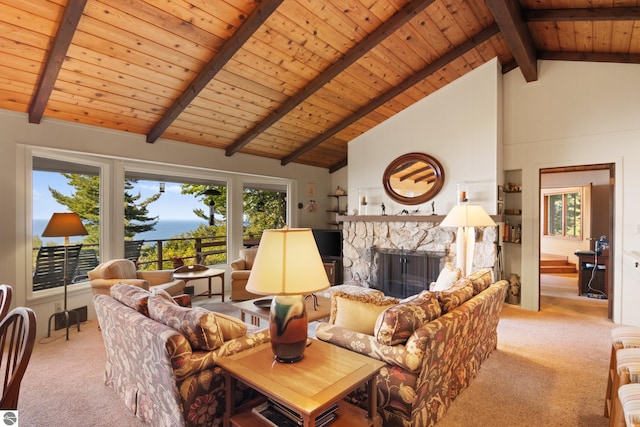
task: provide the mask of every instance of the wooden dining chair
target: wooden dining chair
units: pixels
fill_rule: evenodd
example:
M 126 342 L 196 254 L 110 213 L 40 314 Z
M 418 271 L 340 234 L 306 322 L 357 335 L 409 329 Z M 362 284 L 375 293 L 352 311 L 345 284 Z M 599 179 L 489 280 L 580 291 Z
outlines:
M 36 330 L 36 318 L 35 313 L 32 309 L 24 307 L 18 307 L 10 311 L 0 323 L 0 376 L 2 396 L 0 398 L 0 410 L 17 410 L 21 382 L 23 378 L 35 344 Z
M 12 295 L 13 291 L 11 286 L 6 284 L 0 284 L 0 321 L 5 318 L 10 309 L 12 299 Z

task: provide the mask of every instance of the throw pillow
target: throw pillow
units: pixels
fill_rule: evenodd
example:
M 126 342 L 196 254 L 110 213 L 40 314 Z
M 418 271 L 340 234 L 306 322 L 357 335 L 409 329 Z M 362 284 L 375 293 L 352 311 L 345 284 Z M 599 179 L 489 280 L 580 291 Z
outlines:
M 117 283 L 110 287 L 110 293 L 111 297 L 138 312 L 148 317 L 149 316 L 148 309 L 148 298 L 151 294 L 146 290 L 137 286 L 121 283 Z
M 238 319 L 237 318 L 220 313 L 214 313 L 221 333 L 225 342 L 229 340 L 237 338 L 246 335 L 248 329 L 246 324 Z
M 415 330 L 427 323 L 437 318 L 441 313 L 441 307 L 435 293 L 428 291 L 422 291 L 421 293 L 401 301 L 399 304 L 390 307 L 386 309 L 379 315 L 374 328 L 374 334 L 378 342 L 385 345 L 393 345 L 405 343 Z
M 369 295 L 354 295 L 347 293 L 338 291 L 333 293 L 331 299 L 331 304 L 330 323 L 368 335 L 373 335 L 375 323 L 380 313 L 390 306 L 399 303 L 398 298 L 385 297 L 381 298 L 377 296 Z
M 218 325 L 215 313 L 206 310 L 202 308 L 189 308 L 170 303 L 160 296 L 150 296 L 148 304 L 149 313 L 149 317 L 156 321 L 174 329 L 183 335 L 189 342 L 193 349 L 208 351 L 214 350 L 221 346 L 223 342 L 223 338 Z
M 177 303 L 169 293 L 163 289 L 155 287 L 152 287 L 149 292 L 153 295 L 158 296 L 164 299 L 168 302 L 172 304 L 177 304 Z
M 434 285 L 431 290 L 435 292 L 436 291 L 443 291 L 448 289 L 461 278 L 461 270 L 458 268 L 453 268 L 450 263 L 446 263 L 444 267 L 440 272 L 438 277 Z
M 435 292 L 441 307 L 443 315 L 454 309 L 473 297 L 473 286 L 468 278 L 460 278 L 452 287 L 445 291 Z
M 491 269 L 481 269 L 474 272 L 468 277 L 472 284 L 474 289 L 474 296 L 481 292 L 488 288 L 493 282 L 493 274 Z

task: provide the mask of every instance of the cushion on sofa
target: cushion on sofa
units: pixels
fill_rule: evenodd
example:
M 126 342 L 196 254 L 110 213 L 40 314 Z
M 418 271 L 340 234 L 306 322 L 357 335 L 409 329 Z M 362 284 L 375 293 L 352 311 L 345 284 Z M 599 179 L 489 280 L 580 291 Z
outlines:
M 374 328 L 374 335 L 379 343 L 387 345 L 394 345 L 404 343 L 413 333 L 418 328 L 438 317 L 441 313 L 441 309 L 440 304 L 435 293 L 425 290 L 418 294 L 405 299 L 398 304 L 390 307 L 386 309 L 379 315 Z
M 468 277 L 463 277 L 456 282 L 452 287 L 445 291 L 440 291 L 435 293 L 440 303 L 443 315 L 454 309 L 473 297 L 474 288 Z
M 468 277 L 472 284 L 474 289 L 474 296 L 488 288 L 493 282 L 493 274 L 491 269 L 481 269 L 474 272 L 470 275 Z
M 248 328 L 246 324 L 237 318 L 220 313 L 214 312 L 220 331 L 223 337 L 223 341 L 227 341 L 233 339 L 246 335 Z
M 448 289 L 456 283 L 460 278 L 462 274 L 460 268 L 454 268 L 450 263 L 446 263 L 444 267 L 440 272 L 438 277 L 434 285 L 431 289 L 433 291 L 443 291 Z
M 188 308 L 179 306 L 168 302 L 163 298 L 159 296 L 150 296 L 148 302 L 149 318 L 172 328 L 185 336 L 190 343 L 193 349 L 209 351 L 214 350 L 221 346 L 223 342 L 223 337 L 217 322 L 215 314 L 202 308 Z
M 152 295 L 158 296 L 164 299 L 169 303 L 178 305 L 178 304 L 170 294 L 165 290 L 158 287 L 154 287 L 149 290 L 149 293 Z
M 149 316 L 148 309 L 148 297 L 150 296 L 150 292 L 137 286 L 121 283 L 117 283 L 110 288 L 110 294 L 112 298 L 140 313 L 148 317 Z
M 330 323 L 369 335 L 373 335 L 375 324 L 380 313 L 390 306 L 399 303 L 398 298 L 386 297 L 380 298 L 379 296 L 366 294 L 353 295 L 353 294 L 338 291 L 331 294 L 331 302 Z

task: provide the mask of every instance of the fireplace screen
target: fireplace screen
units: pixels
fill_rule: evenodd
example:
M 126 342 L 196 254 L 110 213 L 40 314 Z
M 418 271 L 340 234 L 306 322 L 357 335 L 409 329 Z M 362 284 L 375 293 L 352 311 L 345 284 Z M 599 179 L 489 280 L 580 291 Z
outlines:
M 372 287 L 382 291 L 386 295 L 401 298 L 405 298 L 429 288 L 430 282 L 435 282 L 445 261 L 446 253 L 440 252 L 414 251 L 374 248 L 371 252 L 373 257 L 371 266 Z

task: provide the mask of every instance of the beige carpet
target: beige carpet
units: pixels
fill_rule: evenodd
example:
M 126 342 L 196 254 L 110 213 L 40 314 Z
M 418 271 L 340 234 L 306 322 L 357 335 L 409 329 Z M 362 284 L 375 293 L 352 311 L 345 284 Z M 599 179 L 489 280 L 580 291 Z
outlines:
M 606 426 L 608 420 L 602 416 L 610 343 L 609 330 L 616 325 L 606 319 L 606 301 L 592 300 L 582 297 L 571 298 L 572 291 L 560 282 L 557 289 L 543 290 L 541 312 L 529 312 L 506 304 L 500 323 L 498 349 L 484 362 L 476 379 L 456 400 L 438 427 L 481 426 Z M 137 426 L 141 425 L 102 381 L 105 357 L 101 336 L 95 321 L 83 324 L 81 332 L 72 331 L 70 341 L 64 341 L 64 331 L 58 331 L 55 337 L 42 340 L 37 344 L 23 383 L 19 406 L 20 426 Z M 197 299 L 196 304 L 210 304 L 213 300 Z

